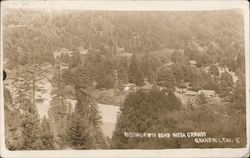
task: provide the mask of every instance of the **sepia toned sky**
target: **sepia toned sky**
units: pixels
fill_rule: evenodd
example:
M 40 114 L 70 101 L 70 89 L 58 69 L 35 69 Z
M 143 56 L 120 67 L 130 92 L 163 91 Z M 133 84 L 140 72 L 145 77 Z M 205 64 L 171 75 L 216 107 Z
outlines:
M 7 8 L 19 8 L 42 9 L 68 9 L 91 10 L 167 10 L 165 9 L 172 10 L 206 10 L 229 9 L 233 9 L 241 7 L 246 6 L 247 1 L 243 0 L 226 0 L 227 5 L 225 5 L 225 0 L 213 1 L 212 0 L 208 1 L 190 1 L 183 6 L 183 1 L 127 1 L 113 1 L 109 0 L 103 1 L 64 1 L 54 0 L 52 1 L 2 1 L 2 7 Z

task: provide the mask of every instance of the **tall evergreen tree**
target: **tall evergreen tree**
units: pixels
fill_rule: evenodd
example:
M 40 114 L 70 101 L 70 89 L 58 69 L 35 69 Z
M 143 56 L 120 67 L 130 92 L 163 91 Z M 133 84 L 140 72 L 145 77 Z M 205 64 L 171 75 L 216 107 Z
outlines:
M 97 110 L 97 105 L 90 101 L 88 95 L 87 97 L 85 93 L 82 93 L 82 90 L 78 89 L 76 93 L 77 103 L 74 112 L 70 115 L 68 123 L 67 134 L 66 138 L 70 147 L 74 148 L 75 149 L 82 149 L 105 148 L 106 146 L 106 140 L 105 140 L 102 132 L 101 131 L 100 124 L 101 124 L 99 112 Z
M 82 64 L 81 58 L 79 50 L 75 49 L 74 48 L 72 59 L 70 65 L 70 67 L 76 67 Z
M 233 91 L 232 101 L 233 103 L 233 107 L 234 109 L 232 110 L 237 110 L 243 112 L 245 112 L 246 108 L 246 89 L 244 76 L 240 77 L 236 84 L 236 86 Z
M 63 148 L 65 141 L 64 137 L 65 135 L 66 126 L 67 110 L 68 104 L 66 100 L 66 96 L 63 93 L 64 86 L 65 86 L 61 79 L 61 76 L 60 67 L 58 63 L 55 67 L 55 74 L 53 80 L 53 89 L 51 94 L 52 98 L 51 102 L 50 103 L 50 107 L 48 112 L 49 116 L 49 120 L 50 122 L 53 135 L 55 144 L 56 144 L 56 147 L 61 148 Z
M 54 142 L 52 130 L 49 122 L 47 118 L 44 115 L 44 119 L 43 117 L 40 127 L 40 149 L 45 150 L 50 150 L 54 149 Z
M 143 75 L 148 82 L 153 83 L 155 78 L 154 77 L 156 73 L 158 66 L 158 64 L 156 60 L 153 55 L 152 55 L 147 51 L 146 51 L 143 56 L 142 59 L 140 67 L 141 67 L 143 74 Z
M 196 91 L 201 89 L 205 86 L 204 85 L 206 82 L 202 74 L 203 74 L 201 70 L 200 72 L 200 70 L 196 68 L 192 68 L 191 70 L 190 81 L 190 85 L 192 88 L 192 89 Z
M 244 53 L 239 53 L 237 54 L 236 65 L 236 71 L 237 69 L 236 73 L 238 70 L 238 74 L 240 70 L 241 72 L 245 73 L 245 59 L 244 61 L 245 58 Z
M 191 72 L 192 68 L 188 65 L 186 65 L 184 66 L 183 64 L 182 68 L 184 77 L 184 81 L 186 82 L 190 82 L 191 78 Z
M 217 76 L 220 74 L 218 67 L 215 65 L 211 65 L 209 70 L 210 72 L 210 74 Z
M 25 101 L 22 105 L 26 108 L 22 109 L 23 113 L 21 117 L 22 136 L 22 149 L 26 150 L 37 149 L 36 142 L 39 141 L 39 124 L 40 122 L 38 114 L 36 109 L 33 104 L 29 101 Z
M 121 113 L 118 117 L 118 120 L 116 126 L 115 131 L 112 138 L 113 142 L 113 145 L 117 148 L 132 148 L 136 146 L 138 142 L 138 140 L 129 140 L 129 138 L 124 137 L 124 132 L 130 131 L 141 132 L 146 132 L 146 131 L 152 123 L 152 114 L 156 114 L 152 111 L 152 109 L 149 111 L 145 110 L 148 108 L 145 108 L 151 105 L 149 103 L 148 105 L 145 101 L 147 97 L 146 93 L 140 90 L 139 91 L 133 92 L 128 94 L 121 109 Z M 155 109 L 157 108 L 156 106 Z
M 167 68 L 162 66 L 159 71 L 157 75 L 157 78 L 156 83 L 158 86 L 165 87 L 168 89 L 170 89 L 174 90 L 176 84 L 176 80 L 173 74 L 173 73 L 170 68 Z
M 183 69 L 181 64 L 173 64 L 171 68 L 174 75 L 176 79 L 177 85 L 179 85 L 183 82 L 181 81 L 184 81 L 184 74 Z
M 21 114 L 21 113 L 19 109 L 12 104 L 13 103 L 11 94 L 9 90 L 5 87 L 4 90 L 4 105 L 5 123 L 5 137 L 6 147 L 10 150 L 14 150 L 21 149 L 21 142 L 22 144 L 21 137 L 22 139 L 20 124 L 21 126 L 21 120 L 20 122 Z
M 36 101 L 37 93 L 40 92 L 44 92 L 43 83 L 40 81 L 45 78 L 44 73 L 47 71 L 43 68 L 42 68 L 37 64 L 32 61 L 31 60 L 31 64 L 27 64 L 22 66 L 16 66 L 11 78 L 12 80 L 12 85 L 16 85 L 13 87 L 15 93 L 14 104 L 18 106 L 18 104 L 22 102 L 23 98 L 24 99 L 30 100 L 33 105 L 36 106 Z
M 12 83 L 13 87 L 14 93 L 13 103 L 18 111 L 18 114 L 20 111 L 20 123 L 19 121 L 21 135 L 20 144 L 21 142 L 20 148 L 25 149 L 36 149 L 37 147 L 35 143 L 36 142 L 38 141 L 39 137 L 39 116 L 36 108 L 36 92 L 43 90 L 42 86 L 40 81 L 41 81 L 44 76 L 43 75 L 44 70 L 37 65 L 39 64 L 35 64 L 33 59 L 30 64 L 22 65 L 18 65 L 16 68 L 12 77 L 13 77 Z
M 104 57 L 104 59 L 102 61 L 99 65 L 97 71 L 96 69 L 97 78 L 96 76 L 96 81 L 97 83 L 96 88 L 107 88 L 105 89 L 113 88 L 115 85 L 115 75 L 113 61 L 111 57 Z
M 196 100 L 198 104 L 199 105 L 203 105 L 207 103 L 207 101 L 206 97 L 204 93 L 199 94 L 196 99 Z
M 171 56 L 172 63 L 173 62 L 177 64 L 187 64 L 188 62 L 188 58 L 184 52 L 180 51 L 174 51 Z
M 105 148 L 106 146 L 106 140 L 105 140 L 102 132 L 100 127 L 101 123 L 99 112 L 98 112 L 96 104 L 91 100 L 91 96 L 85 91 L 87 87 L 91 85 L 91 80 L 88 74 L 86 69 L 76 69 L 75 72 L 83 72 L 81 73 L 74 73 L 75 75 L 71 78 L 74 85 L 76 98 L 77 103 L 73 111 L 68 118 L 67 124 L 66 135 L 66 139 L 70 147 L 74 148 L 75 149 L 90 149 Z
M 160 121 L 160 117 L 161 113 L 174 110 L 180 108 L 180 100 L 172 94 L 166 96 L 164 92 L 156 88 L 153 88 L 148 92 L 141 90 L 134 92 L 129 93 L 126 98 L 121 108 L 121 112 L 119 116 L 112 139 L 112 145 L 116 148 L 139 148 L 142 143 L 150 141 L 153 138 L 146 139 L 148 138 L 139 138 L 131 139 L 127 137 L 124 137 L 124 132 L 132 131 L 141 133 L 146 132 L 150 132 L 154 131 L 154 126 L 157 126 Z M 150 143 L 144 146 L 146 148 L 150 148 Z
M 227 72 L 225 72 L 221 74 L 220 81 L 220 93 L 221 97 L 224 97 L 226 99 L 230 99 L 232 95 L 233 87 L 234 85 L 232 76 Z
M 90 134 L 88 126 L 87 120 L 83 118 L 84 117 L 74 112 L 70 117 L 69 122 L 67 129 L 67 133 L 66 138 L 70 147 L 74 149 L 89 149 L 91 146 L 91 141 Z
M 121 58 L 118 62 L 118 67 L 117 65 L 118 69 L 118 72 L 117 70 L 118 76 L 118 83 L 119 85 L 123 83 L 127 83 L 128 81 L 128 63 L 127 58 Z
M 179 110 L 181 108 L 182 104 L 179 98 L 177 97 L 176 96 L 176 95 L 170 90 L 167 95 L 167 99 L 166 97 L 167 101 L 167 103 L 168 109 L 173 110 Z
M 129 82 L 132 83 L 136 84 L 138 86 L 142 86 L 144 84 L 144 80 L 142 72 L 140 68 L 139 63 L 135 54 L 133 54 L 133 55 L 130 59 L 129 67 L 128 72 L 128 74 Z

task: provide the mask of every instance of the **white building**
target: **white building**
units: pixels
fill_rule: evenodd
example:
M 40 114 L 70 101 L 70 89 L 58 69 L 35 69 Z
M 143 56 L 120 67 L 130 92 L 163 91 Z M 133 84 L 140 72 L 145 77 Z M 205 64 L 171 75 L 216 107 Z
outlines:
M 197 62 L 194 60 L 189 60 L 190 65 L 194 67 L 196 66 Z
M 63 54 L 67 54 L 71 57 L 73 55 L 73 51 L 70 51 L 65 48 L 62 48 L 58 51 L 53 52 L 54 58 L 56 59 L 60 58 Z
M 137 89 L 136 88 L 136 85 L 134 83 L 130 83 L 126 85 L 124 89 L 124 91 L 133 90 Z
M 213 90 L 200 90 L 199 89 L 198 94 L 202 94 L 202 92 L 205 96 L 206 97 L 211 98 L 216 96 L 216 92 Z
M 190 96 L 195 96 L 199 93 L 195 91 L 191 91 L 187 90 L 185 93 L 185 95 Z
M 85 55 L 89 53 L 87 48 L 86 50 L 84 47 L 80 47 L 78 48 L 79 50 L 80 55 Z

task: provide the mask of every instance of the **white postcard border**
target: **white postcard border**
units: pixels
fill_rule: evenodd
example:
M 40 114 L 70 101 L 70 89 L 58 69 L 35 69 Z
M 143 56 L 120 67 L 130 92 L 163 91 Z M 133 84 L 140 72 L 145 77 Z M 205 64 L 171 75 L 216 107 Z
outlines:
M 1 78 L 0 83 L 0 101 L 1 105 L 0 110 L 0 114 L 1 120 L 0 125 L 1 157 L 8 157 L 29 158 L 40 157 L 54 157 L 52 158 L 61 157 L 61 158 L 68 157 L 76 157 L 74 158 L 83 157 L 242 157 L 245 155 L 249 154 L 249 109 L 250 111 L 249 104 L 249 57 L 249 3 L 246 1 L 233 1 L 50 1 L 52 2 L 44 1 L 5 1 L 1 3 L 1 26 L 2 25 L 3 8 L 30 8 L 43 9 L 41 8 L 59 9 L 59 10 L 64 8 L 69 9 L 98 10 L 142 10 L 146 11 L 169 10 L 212 10 L 241 8 L 244 12 L 244 20 L 245 42 L 245 54 L 246 76 L 246 99 L 247 135 L 247 144 L 246 148 L 228 148 L 220 149 L 222 148 L 206 149 L 174 149 L 152 150 L 113 150 L 61 150 L 27 151 L 10 151 L 6 149 L 4 138 L 4 113 L 3 82 Z M 1 73 L 3 68 L 3 28 L 1 27 L 1 65 L 0 67 Z M 2 73 L 0 77 L 2 78 Z

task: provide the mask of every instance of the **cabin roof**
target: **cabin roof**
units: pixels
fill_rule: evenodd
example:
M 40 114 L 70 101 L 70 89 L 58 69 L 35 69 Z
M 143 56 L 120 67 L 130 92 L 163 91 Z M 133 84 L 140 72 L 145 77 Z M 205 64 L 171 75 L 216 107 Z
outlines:
M 201 93 L 208 94 L 206 95 L 214 94 L 216 92 L 213 90 L 200 90 L 198 91 L 199 95 Z

